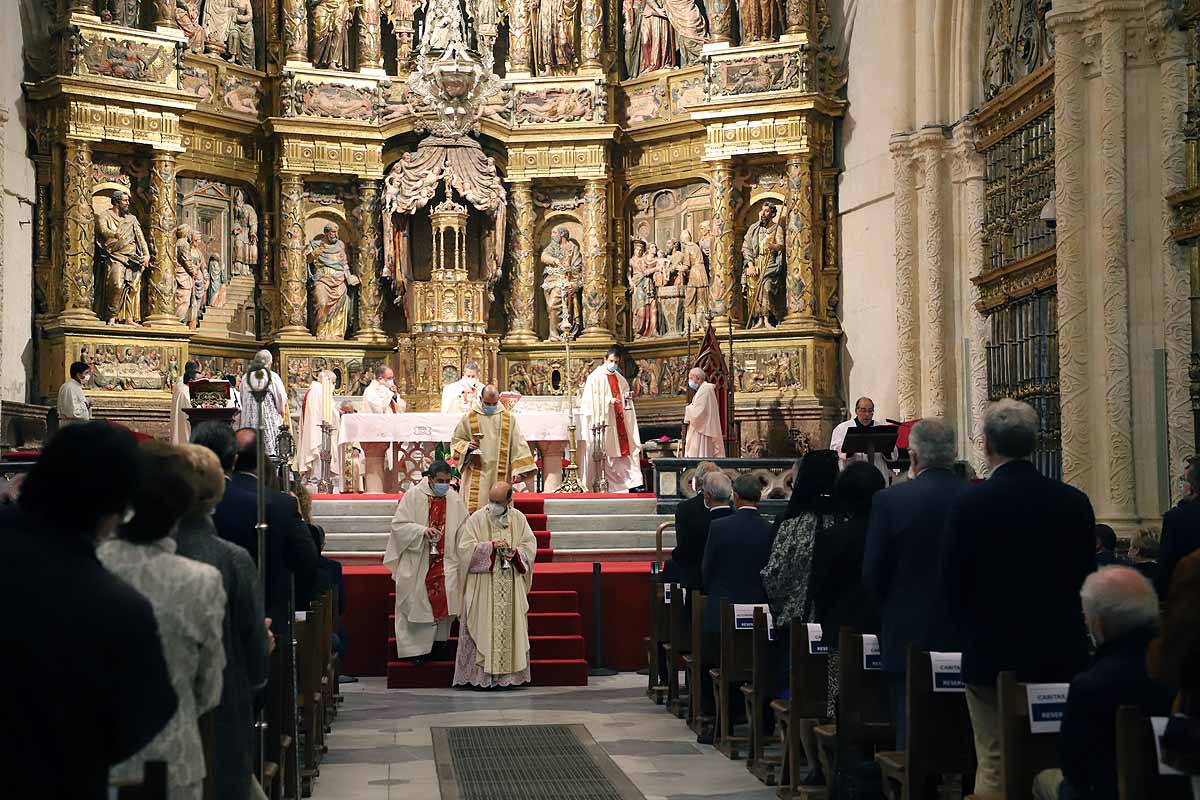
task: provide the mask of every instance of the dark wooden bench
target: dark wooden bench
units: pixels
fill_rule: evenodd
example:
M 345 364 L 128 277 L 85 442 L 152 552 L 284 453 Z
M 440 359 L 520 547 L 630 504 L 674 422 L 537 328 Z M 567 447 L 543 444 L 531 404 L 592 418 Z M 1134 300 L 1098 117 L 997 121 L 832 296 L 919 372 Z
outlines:
M 742 747 L 749 745 L 749 736 L 738 736 L 734 734 L 733 713 L 733 699 L 736 687 L 753 679 L 753 630 L 740 631 L 735 628 L 733 604 L 726 598 L 722 598 L 720 610 L 720 635 L 719 666 L 708 671 L 713 682 L 713 692 L 716 714 L 714 737 L 714 745 L 718 751 L 732 759 L 739 759 Z
M 839 635 L 839 700 L 837 706 L 838 715 L 835 723 L 817 726 L 815 730 L 822 766 L 830 785 L 836 780 L 838 766 L 849 763 L 849 758 L 863 756 L 871 759 L 875 750 L 894 743 L 895 739 L 882 671 L 863 669 L 863 637 L 847 628 L 842 628 Z
M 688 681 L 690 685 L 688 726 L 694 732 L 699 734 L 705 725 L 711 722 L 713 718 L 702 713 L 701 699 L 703 688 L 702 673 L 704 664 L 716 660 L 716 654 L 708 654 L 705 650 L 702 626 L 702 616 L 706 601 L 706 596 L 697 591 L 693 593 L 691 604 L 691 652 L 684 658 L 689 677 Z
M 1155 745 L 1154 732 L 1149 718 L 1142 715 L 1140 709 L 1135 706 L 1122 706 L 1118 711 L 1116 719 L 1116 749 L 1118 772 L 1119 800 L 1190 800 L 1191 794 L 1188 777 L 1183 776 L 1164 776 L 1159 774 L 1157 749 Z
M 649 636 L 644 638 L 648 669 L 648 683 L 646 693 L 657 705 L 665 703 L 668 693 L 668 687 L 666 683 L 666 676 L 662 674 L 661 668 L 665 645 L 669 639 L 668 624 L 668 611 L 664 596 L 666 587 L 661 581 L 659 574 L 651 573 L 652 589 L 651 595 Z
M 750 737 L 746 768 L 767 786 L 774 786 L 784 759 L 777 755 L 768 755 L 768 746 L 772 733 L 770 704 L 776 694 L 771 667 L 781 656 L 771 639 L 766 611 L 762 608 L 755 608 L 752 638 L 752 676 L 750 682 L 740 686 L 745 705 Z
M 687 590 L 679 584 L 671 584 L 671 601 L 668 605 L 668 640 L 664 647 L 667 670 L 667 701 L 670 712 L 678 718 L 686 718 L 688 714 L 690 694 L 692 690 L 690 673 L 686 668 L 686 658 L 691 652 L 691 634 L 690 615 L 686 604 Z M 684 682 L 681 688 L 679 677 L 681 662 L 684 666 Z
M 803 760 L 803 747 L 794 722 L 801 720 L 819 720 L 826 715 L 828 687 L 828 656 L 824 654 L 811 654 L 807 624 L 793 621 L 790 625 L 789 646 L 790 653 L 788 683 L 788 699 L 773 699 L 770 706 L 775 712 L 784 749 L 783 770 L 777 795 L 782 798 L 809 797 L 824 800 L 829 794 L 827 787 L 798 786 L 803 767 L 812 767 Z

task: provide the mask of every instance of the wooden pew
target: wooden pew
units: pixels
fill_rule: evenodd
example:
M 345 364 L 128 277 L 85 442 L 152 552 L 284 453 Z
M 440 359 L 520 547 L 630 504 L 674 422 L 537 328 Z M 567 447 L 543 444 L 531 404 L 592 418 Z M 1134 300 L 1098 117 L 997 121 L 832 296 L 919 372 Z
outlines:
M 749 736 L 735 736 L 732 718 L 734 685 L 753 680 L 753 631 L 740 631 L 735 629 L 733 604 L 726 598 L 721 599 L 720 643 L 719 666 L 710 670 L 716 713 L 714 744 L 717 750 L 733 760 L 739 758 L 741 747 L 749 744 Z
M 668 623 L 668 611 L 665 599 L 665 584 L 661 582 L 660 575 L 653 572 L 650 577 L 652 583 L 649 636 L 644 639 L 649 673 L 646 695 L 660 706 L 667 700 L 668 688 L 665 675 L 661 674 L 662 655 L 664 646 L 669 639 Z
M 1116 749 L 1118 772 L 1118 787 L 1120 800 L 1188 800 L 1191 796 L 1187 776 L 1161 776 L 1158 771 L 1158 757 L 1154 739 L 1154 732 L 1149 718 L 1145 717 L 1136 706 L 1122 706 L 1118 711 L 1116 719 Z
M 301 792 L 304 797 L 310 796 L 314 782 L 319 775 L 319 764 L 324 733 L 323 707 L 324 703 L 321 679 L 323 667 L 320 654 L 320 639 L 323 629 L 321 618 L 323 611 L 321 600 L 315 600 L 303 621 L 296 620 L 294 629 L 297 651 L 298 679 L 297 702 L 299 709 L 302 745 L 300 769 Z
M 876 758 L 883 775 L 885 795 L 891 800 L 937 800 L 937 780 L 941 774 L 959 774 L 970 780 L 976 769 L 973 734 L 964 692 L 934 692 L 932 666 L 929 653 L 910 647 L 907 656 L 906 694 L 907 698 L 907 749 L 901 752 L 889 751 L 877 753 Z
M 337 685 L 332 644 L 336 594 L 331 588 L 325 592 L 321 598 L 320 619 L 320 632 L 318 642 L 318 652 L 321 674 L 322 718 L 324 725 L 324 733 L 332 732 L 332 722 L 337 713 L 335 697 L 335 689 Z M 325 754 L 328 750 L 324 735 L 321 736 L 321 752 Z
M 747 769 L 766 785 L 771 786 L 775 784 L 778 772 L 783 765 L 780 757 L 767 755 L 768 742 L 772 732 L 767 727 L 768 712 L 775 693 L 774 680 L 770 666 L 780 657 L 777 649 L 771 640 L 766 613 L 762 608 L 755 608 L 754 613 L 754 624 L 752 634 L 752 681 L 741 686 L 750 732 L 750 739 L 747 760 Z
M 693 593 L 691 604 L 691 651 L 685 658 L 685 663 L 689 676 L 688 681 L 690 685 L 688 727 L 698 735 L 705 724 L 711 722 L 712 718 L 702 714 L 701 696 L 703 689 L 702 673 L 703 665 L 708 659 L 704 649 L 704 639 L 702 627 L 702 616 L 706 601 L 706 596 L 697 591 Z
M 667 692 L 668 708 L 673 715 L 679 718 L 688 717 L 689 699 L 692 688 L 689 669 L 684 668 L 685 682 L 681 690 L 679 678 L 680 664 L 691 651 L 691 638 L 690 617 L 686 603 L 686 589 L 678 584 L 671 584 L 671 602 L 668 606 L 668 640 L 664 647 L 667 669 Z
M 1035 777 L 1041 770 L 1058 767 L 1057 746 L 1058 733 L 1031 734 L 1026 687 L 1017 682 L 1014 672 L 1001 672 L 997 678 L 998 706 L 1001 746 L 1001 796 L 1007 800 L 1029 800 L 1032 796 L 1032 788 Z
M 784 749 L 783 772 L 778 796 L 785 799 L 803 796 L 824 800 L 829 794 L 828 787 L 797 787 L 802 771 L 803 750 L 799 735 L 792 728 L 792 720 L 820 719 L 826 716 L 828 687 L 828 656 L 824 654 L 815 655 L 811 654 L 807 624 L 793 621 L 790 625 L 789 698 L 771 700 L 771 707 L 779 720 Z
M 854 633 L 848 628 L 842 628 L 839 637 L 839 686 L 838 717 L 836 723 L 818 726 L 815 731 L 824 772 L 830 785 L 837 779 L 839 765 L 847 764 L 849 758 L 861 753 L 870 758 L 875 748 L 894 743 L 895 737 L 882 671 L 864 671 L 862 635 Z

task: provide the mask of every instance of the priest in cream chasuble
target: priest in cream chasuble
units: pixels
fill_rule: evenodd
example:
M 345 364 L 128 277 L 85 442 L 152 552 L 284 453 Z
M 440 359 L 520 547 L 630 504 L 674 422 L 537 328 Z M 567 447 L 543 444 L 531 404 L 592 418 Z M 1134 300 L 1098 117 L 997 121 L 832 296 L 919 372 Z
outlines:
M 585 462 L 585 476 L 589 487 L 600 476 L 593 474 L 597 464 L 590 450 L 593 443 L 592 426 L 606 424 L 603 439 L 604 456 L 602 463 L 611 493 L 622 493 L 644 485 L 639 456 L 642 448 L 635 409 L 631 399 L 626 408 L 626 399 L 631 397 L 629 383 L 618 370 L 620 351 L 615 347 L 609 349 L 604 362 L 587 377 L 580 401 L 580 412 L 584 419 L 585 427 L 581 434 L 589 449 Z
M 445 642 L 449 636 L 452 619 L 460 613 L 461 589 L 458 561 L 458 540 L 468 515 L 460 496 L 450 485 L 451 468 L 445 461 L 436 461 L 429 469 L 425 478 L 404 494 L 392 519 L 390 533 L 383 563 L 391 573 L 396 585 L 395 617 L 396 653 L 398 658 L 421 658 L 430 654 L 436 642 Z
M 488 384 L 480 395 L 481 402 L 464 414 L 452 435 L 451 452 L 462 473 L 460 490 L 469 511 L 473 513 L 485 504 L 489 489 L 498 482 L 511 482 L 536 469 L 536 463 L 514 415 L 499 404 L 499 393 L 494 385 Z
M 530 592 L 537 543 L 526 517 L 512 506 L 512 486 L 499 481 L 490 488 L 487 505 L 471 515 L 459 536 L 458 559 L 464 584 L 458 646 L 453 684 L 486 687 L 519 685 L 530 681 L 528 617 Z
M 715 385 L 706 381 L 706 375 L 701 368 L 694 368 L 689 372 L 688 387 L 696 393 L 685 409 L 684 422 L 687 426 L 684 454 L 685 458 L 721 458 L 725 457 L 724 432 L 721 423 L 719 401 L 717 397 Z

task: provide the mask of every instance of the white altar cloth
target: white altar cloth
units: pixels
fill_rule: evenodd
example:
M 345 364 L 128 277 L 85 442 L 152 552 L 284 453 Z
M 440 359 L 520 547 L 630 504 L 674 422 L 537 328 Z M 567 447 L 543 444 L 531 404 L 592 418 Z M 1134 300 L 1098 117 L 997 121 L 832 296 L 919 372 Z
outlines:
M 338 443 L 359 442 L 438 442 L 449 443 L 461 416 L 453 414 L 410 412 L 399 414 L 372 414 L 358 413 L 342 415 L 339 428 Z M 515 414 L 520 430 L 528 442 L 565 441 L 569 438 L 567 417 L 560 413 L 530 413 Z

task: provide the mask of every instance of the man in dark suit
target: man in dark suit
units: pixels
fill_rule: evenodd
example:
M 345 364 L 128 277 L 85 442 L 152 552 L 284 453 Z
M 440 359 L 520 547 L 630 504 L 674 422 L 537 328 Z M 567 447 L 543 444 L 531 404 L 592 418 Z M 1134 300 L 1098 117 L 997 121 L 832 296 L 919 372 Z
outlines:
M 1041 475 L 1027 458 L 1037 446 L 1038 413 L 1028 404 L 1006 399 L 992 404 L 984 413 L 984 448 L 992 471 L 990 479 L 964 491 L 953 505 L 947 523 L 942 562 L 947 604 L 952 619 L 964 624 L 962 667 L 979 762 L 975 792 L 997 794 L 1001 791 L 996 679 L 1000 671 L 1014 670 L 1021 682 L 1067 682 L 1087 664 L 1088 651 L 1079 592 L 1085 578 L 1095 570 L 1095 519 L 1088 497 L 1073 487 Z
M 702 461 L 696 466 L 694 478 L 697 491 L 694 496 L 679 503 L 675 510 L 675 533 L 676 545 L 664 566 L 662 574 L 664 581 L 679 583 L 689 588 L 699 587 L 701 564 L 707 538 L 710 519 L 710 512 L 703 490 L 703 482 L 706 475 L 719 469 L 711 461 Z
M 925 418 L 911 428 L 908 451 L 915 478 L 874 495 L 863 561 L 864 582 L 881 602 L 880 648 L 896 734 L 896 750 L 906 749 L 906 674 L 908 645 L 924 650 L 955 652 L 961 649 L 961 638 L 948 620 L 937 553 L 942 550 L 946 518 L 952 504 L 967 487 L 967 482 L 953 474 L 957 445 L 955 429 L 942 418 Z
M 1200 458 L 1192 457 L 1189 462 L 1181 483 L 1182 498 L 1179 504 L 1164 514 L 1160 547 L 1158 569 L 1155 586 L 1160 598 L 1166 598 L 1172 574 L 1178 562 L 1200 548 Z

